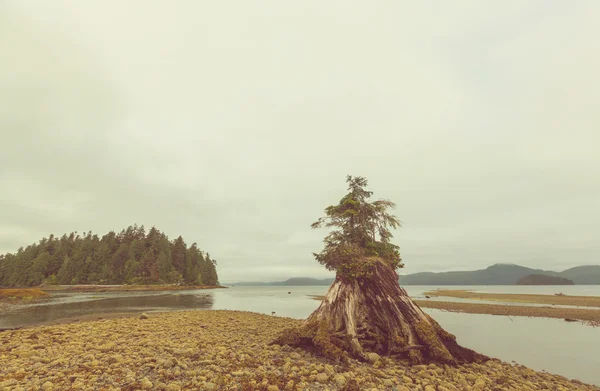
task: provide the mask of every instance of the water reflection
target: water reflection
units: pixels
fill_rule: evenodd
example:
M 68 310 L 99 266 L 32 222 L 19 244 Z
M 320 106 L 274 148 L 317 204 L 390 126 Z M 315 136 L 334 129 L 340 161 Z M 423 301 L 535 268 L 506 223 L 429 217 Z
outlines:
M 455 335 L 459 343 L 484 354 L 509 362 L 514 361 L 540 371 L 542 370 L 595 384 L 600 384 L 600 357 L 597 353 L 600 349 L 600 328 L 585 326 L 578 323 L 569 323 L 559 319 L 553 319 L 526 317 L 515 317 L 457 313 L 431 309 L 424 309 L 429 313 L 448 331 Z
M 102 298 L 86 300 L 77 300 L 77 297 L 65 296 L 57 297 L 57 303 L 50 301 L 36 305 L 27 306 L 0 316 L 0 328 L 7 328 L 27 326 L 55 321 L 66 318 L 72 318 L 80 316 L 98 315 L 111 313 L 134 312 L 168 311 L 188 309 L 209 309 L 213 307 L 214 299 L 211 294 L 155 294 L 151 295 L 126 295 L 108 298 Z

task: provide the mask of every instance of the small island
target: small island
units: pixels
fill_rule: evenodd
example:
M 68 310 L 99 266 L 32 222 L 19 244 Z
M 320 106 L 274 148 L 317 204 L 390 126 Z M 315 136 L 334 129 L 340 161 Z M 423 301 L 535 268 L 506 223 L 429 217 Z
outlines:
M 571 280 L 561 277 L 544 275 L 536 274 L 530 274 L 519 279 L 516 284 L 519 285 L 574 285 L 575 283 Z
M 153 227 L 146 232 L 143 226 L 134 225 L 119 232 L 111 231 L 101 237 L 89 231 L 82 234 L 74 232 L 60 236 L 51 235 L 25 247 L 21 247 L 15 253 L 0 254 L 0 287 L 41 287 L 45 290 L 73 290 L 86 291 L 171 289 L 197 287 L 214 287 L 219 285 L 215 259 L 211 258 L 210 254 L 199 249 L 195 242 L 188 246 L 181 236 L 171 239 L 164 233 Z

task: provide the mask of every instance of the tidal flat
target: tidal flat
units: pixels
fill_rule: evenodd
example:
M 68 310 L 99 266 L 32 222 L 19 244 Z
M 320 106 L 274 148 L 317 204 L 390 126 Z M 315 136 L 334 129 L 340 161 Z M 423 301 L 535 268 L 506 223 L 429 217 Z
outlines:
M 351 362 L 345 365 L 329 361 L 303 350 L 271 345 L 270 341 L 285 328 L 299 325 L 300 320 L 239 311 L 206 310 L 157 313 L 141 316 L 20 329 L 0 333 L 0 385 L 2 390 L 165 390 L 169 391 L 186 390 L 385 390 L 412 391 L 501 390 L 600 390 L 599 387 L 563 377 L 496 360 L 484 363 L 453 366 L 435 364 L 411 366 L 382 357 L 370 363 Z
M 20 305 L 49 297 L 47 293 L 37 288 L 15 288 L 13 289 L 0 289 L 0 314 L 6 312 L 19 308 Z
M 225 286 L 215 285 L 175 285 L 171 284 L 167 285 L 138 285 L 134 284 L 126 285 L 47 285 L 40 288 L 44 291 L 51 292 L 55 291 L 68 292 L 118 292 L 141 291 L 164 291 L 187 290 L 221 289 L 226 288 Z
M 41 298 L 49 296 L 47 293 L 38 288 L 8 288 L 4 289 L 0 289 L 0 300 L 28 300 Z
M 554 295 L 544 294 L 502 293 L 496 293 L 478 292 L 466 290 L 452 289 L 438 289 L 424 292 L 424 295 L 435 297 L 448 297 L 461 299 L 478 300 L 493 301 L 513 303 L 524 303 L 554 305 L 563 305 L 583 307 L 595 307 L 600 308 L 600 297 L 596 296 L 590 296 L 568 295 L 558 292 Z M 560 287 L 555 288 L 560 289 Z
M 535 317 L 564 319 L 568 321 L 579 321 L 586 325 L 597 327 L 600 326 L 600 309 L 574 308 L 566 308 L 543 306 L 525 306 L 511 305 L 470 303 L 443 301 L 426 300 L 414 300 L 421 307 L 426 308 L 437 309 L 454 312 L 476 314 L 484 314 L 506 316 L 516 316 Z
M 568 321 L 579 321 L 587 325 L 595 327 L 600 326 L 600 309 L 580 308 L 575 308 L 575 302 L 565 302 L 574 307 L 527 306 L 509 305 L 500 303 L 496 304 L 478 303 L 449 301 L 423 300 L 416 299 L 415 301 L 420 307 L 460 313 L 483 314 L 505 316 L 518 316 L 547 318 L 564 319 Z M 319 301 L 323 300 L 326 297 L 322 295 L 308 295 L 313 299 Z M 590 299 L 600 299 L 597 297 L 587 297 Z M 531 296 L 548 296 L 546 295 L 528 295 Z M 455 291 L 458 292 L 466 292 L 464 291 Z

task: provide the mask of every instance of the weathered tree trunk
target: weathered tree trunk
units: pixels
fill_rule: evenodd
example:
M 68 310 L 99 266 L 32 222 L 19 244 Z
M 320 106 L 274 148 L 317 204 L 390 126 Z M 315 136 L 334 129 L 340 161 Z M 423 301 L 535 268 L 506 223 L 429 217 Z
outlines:
M 375 263 L 371 277 L 362 280 L 346 281 L 338 276 L 320 305 L 299 328 L 288 329 L 273 342 L 275 344 L 315 348 L 324 355 L 334 359 L 346 360 L 350 357 L 366 361 L 370 352 L 393 357 L 409 359 L 411 363 L 437 362 L 452 363 L 480 361 L 488 358 L 457 344 L 455 336 L 447 332 L 418 306 L 399 285 L 397 273 L 384 260 Z

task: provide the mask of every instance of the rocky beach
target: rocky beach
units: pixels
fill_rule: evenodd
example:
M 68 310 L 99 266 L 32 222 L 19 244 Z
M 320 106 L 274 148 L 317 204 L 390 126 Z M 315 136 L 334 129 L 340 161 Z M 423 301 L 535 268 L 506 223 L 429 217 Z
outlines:
M 0 338 L 0 390 L 268 390 L 387 390 L 410 391 L 529 390 L 600 390 L 600 388 L 563 377 L 496 360 L 484 363 L 453 366 L 435 364 L 411 366 L 372 354 L 370 363 L 351 362 L 346 365 L 329 361 L 300 349 L 268 344 L 282 329 L 299 324 L 300 320 L 236 311 L 183 311 L 47 326 L 42 326 L 2 332 Z

